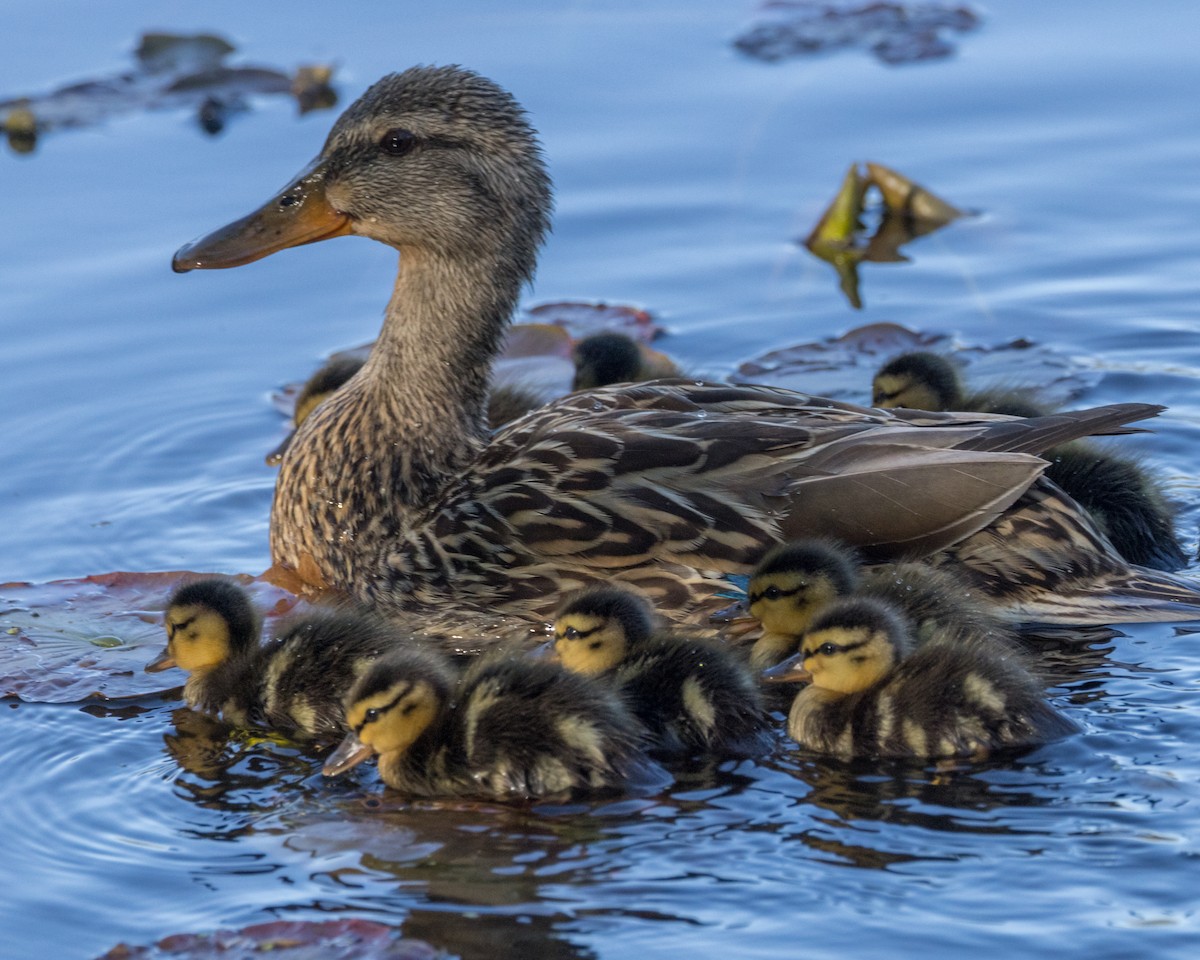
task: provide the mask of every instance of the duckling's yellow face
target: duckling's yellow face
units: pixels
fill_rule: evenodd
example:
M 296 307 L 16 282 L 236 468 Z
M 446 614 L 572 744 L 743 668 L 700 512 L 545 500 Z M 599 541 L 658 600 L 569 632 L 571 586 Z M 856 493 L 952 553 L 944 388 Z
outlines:
M 748 591 L 749 611 L 762 625 L 766 632 L 788 636 L 798 636 L 804 633 L 816 614 L 839 597 L 836 588 L 829 575 L 819 572 L 778 570 L 771 573 L 756 576 L 751 579 Z
M 592 614 L 566 612 L 555 623 L 555 635 L 554 648 L 557 657 L 568 670 L 585 675 L 601 674 L 613 668 L 625 658 L 628 647 L 628 640 L 624 630 L 616 618 L 608 618 Z
M 887 409 L 901 407 L 919 410 L 939 411 L 943 408 L 941 399 L 932 386 L 921 380 L 912 371 L 899 374 L 880 374 L 873 379 L 872 406 Z
M 216 611 L 202 604 L 179 604 L 168 607 L 164 620 L 168 641 L 166 651 L 146 669 L 159 670 L 174 666 L 192 673 L 201 673 L 212 669 L 229 659 L 232 651 L 230 627 L 228 621 Z
M 387 688 L 350 704 L 346 708 L 346 721 L 352 736 L 368 751 L 382 756 L 403 753 L 424 733 L 437 717 L 442 705 L 439 695 L 426 680 L 401 680 Z
M 325 401 L 335 391 L 330 390 L 322 392 L 310 393 L 300 397 L 293 412 L 293 425 L 297 428 L 311 415 L 313 411 Z
M 813 687 L 844 694 L 854 693 L 869 688 L 881 679 L 894 665 L 896 657 L 895 648 L 885 632 L 863 626 L 859 627 L 841 627 L 819 630 L 804 637 L 801 655 L 803 666 L 809 675 Z

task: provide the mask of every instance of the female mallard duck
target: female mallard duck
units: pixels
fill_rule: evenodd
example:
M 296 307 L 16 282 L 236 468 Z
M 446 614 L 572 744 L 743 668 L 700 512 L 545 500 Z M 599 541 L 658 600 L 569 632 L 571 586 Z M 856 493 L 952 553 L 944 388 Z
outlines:
M 750 650 L 750 665 L 761 670 L 793 655 L 815 618 L 833 603 L 855 595 L 888 603 L 902 611 L 918 644 L 936 638 L 950 643 L 987 637 L 999 646 L 1013 641 L 1012 632 L 977 599 L 968 583 L 950 571 L 916 563 L 887 564 L 864 570 L 851 549 L 826 541 L 808 539 L 779 545 L 766 553 L 751 576 L 747 589 L 749 613 L 763 626 L 763 633 Z
M 642 598 L 618 587 L 594 587 L 571 597 L 555 615 L 553 648 L 560 662 L 569 670 L 586 676 L 601 677 L 616 688 L 648 731 L 657 750 L 670 753 L 746 753 L 759 747 L 766 725 L 766 714 L 757 679 L 729 650 L 714 642 L 655 633 L 652 611 Z
M 267 644 L 260 644 L 260 620 L 246 592 L 229 580 L 210 578 L 183 585 L 169 600 L 164 618 L 169 641 L 165 652 L 145 668 L 152 673 L 176 665 L 190 674 L 185 686 L 185 701 L 196 710 L 216 715 L 236 726 L 263 726 L 297 738 L 338 739 L 345 733 L 342 699 L 353 684 L 383 651 L 409 639 L 377 615 L 344 611 L 316 611 L 290 620 Z
M 1160 483 L 1135 461 L 1100 449 L 1091 444 L 1076 442 L 1053 447 L 1042 454 L 1049 462 L 1044 474 L 1087 510 L 1121 555 L 1133 563 L 1169 571 L 1180 570 L 1187 564 L 1187 557 L 1175 536 L 1173 516 Z M 903 354 L 886 363 L 874 377 L 873 404 L 883 408 L 905 407 L 935 411 L 975 411 L 1028 417 L 1048 414 L 1048 409 L 1012 391 L 965 391 L 956 369 L 945 356 L 925 352 Z
M 814 620 L 797 655 L 766 672 L 768 679 L 810 682 L 796 697 L 788 715 L 788 735 L 808 749 L 846 759 L 864 757 L 942 758 L 965 757 L 980 759 L 997 750 L 1027 747 L 1075 733 L 1076 725 L 1045 702 L 1039 683 L 1012 652 L 1000 653 L 989 642 L 961 643 L 929 642 L 911 651 L 912 642 L 899 611 L 865 597 L 835 603 Z
M 339 775 L 372 755 L 378 755 L 380 776 L 389 787 L 414 796 L 469 796 L 496 799 L 546 798 L 576 791 L 621 787 L 636 768 L 646 763 L 641 750 L 642 729 L 613 692 L 558 665 L 515 657 L 487 655 L 476 659 L 460 679 L 445 656 L 417 649 L 399 648 L 380 658 L 345 697 L 345 714 L 349 733 L 323 766 L 326 776 Z
M 380 336 L 364 368 L 305 421 L 281 463 L 270 526 L 273 560 L 315 586 L 341 590 L 391 614 L 452 608 L 545 620 L 564 593 L 601 580 L 632 584 L 675 619 L 702 616 L 698 606 L 729 586 L 720 574 L 747 573 L 769 544 L 800 535 L 829 536 L 857 545 L 871 561 L 958 547 L 957 562 L 981 562 L 980 586 L 1023 610 L 1041 610 L 1047 589 L 1054 591 L 1047 616 L 1078 622 L 1177 618 L 1200 610 L 1200 594 L 1187 582 L 1128 567 L 1076 506 L 1036 479 L 1045 465 L 1035 454 L 1051 445 L 1158 413 L 1159 406 L 1128 404 L 1017 422 L 974 416 L 880 411 L 766 387 L 663 381 L 582 392 L 548 404 L 492 436 L 483 417 L 491 364 L 548 226 L 552 192 L 536 137 L 517 101 L 493 83 L 459 67 L 416 67 L 378 82 L 338 119 L 318 159 L 261 210 L 178 251 L 175 270 L 237 266 L 291 246 L 351 234 L 370 237 L 400 250 L 401 266 Z M 1014 518 L 1039 525 L 1035 541 L 972 544 L 974 537 Z

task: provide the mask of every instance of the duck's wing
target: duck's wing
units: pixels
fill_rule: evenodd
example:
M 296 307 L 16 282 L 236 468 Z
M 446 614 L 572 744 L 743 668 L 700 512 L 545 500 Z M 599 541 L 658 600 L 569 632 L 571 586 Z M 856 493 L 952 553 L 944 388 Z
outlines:
M 1152 415 L 1161 408 L 1132 404 L 1026 420 L 965 415 L 901 415 L 770 388 L 675 381 L 656 382 L 579 394 L 529 415 L 496 436 L 479 461 L 474 499 L 533 557 L 614 570 L 661 559 L 702 568 L 745 573 L 764 548 L 781 537 L 830 536 L 855 544 L 871 559 L 929 553 L 982 529 L 1016 500 L 1045 467 L 1032 453 L 1067 438 Z
M 1200 618 L 1200 585 L 1187 578 L 1126 563 L 1084 511 L 1054 483 L 1042 477 L 1017 499 L 1013 507 L 989 525 L 934 556 L 933 562 L 949 566 L 967 578 L 1014 622 L 1080 625 L 1148 621 L 1176 621 Z

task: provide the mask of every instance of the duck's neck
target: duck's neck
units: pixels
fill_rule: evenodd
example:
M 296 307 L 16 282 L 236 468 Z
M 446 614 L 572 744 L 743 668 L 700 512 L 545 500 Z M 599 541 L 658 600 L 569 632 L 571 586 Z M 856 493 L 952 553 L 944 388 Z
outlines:
M 273 561 L 299 571 L 305 580 L 340 589 L 359 588 L 375 571 L 366 569 L 390 549 L 403 549 L 399 542 L 445 487 L 474 461 L 487 437 L 484 413 L 492 364 L 527 272 L 498 255 L 480 251 L 469 257 L 452 257 L 422 249 L 402 251 L 398 277 L 379 337 L 363 370 L 304 421 L 285 457 L 276 486 L 271 535 Z
M 390 449 L 401 443 L 429 473 L 453 473 L 476 455 L 479 443 L 486 437 L 486 408 L 492 365 L 519 294 L 521 277 L 496 256 L 452 257 L 419 248 L 404 250 L 393 294 L 386 312 L 383 328 L 362 373 L 363 401 L 373 407 L 376 421 L 388 425 L 377 439 Z

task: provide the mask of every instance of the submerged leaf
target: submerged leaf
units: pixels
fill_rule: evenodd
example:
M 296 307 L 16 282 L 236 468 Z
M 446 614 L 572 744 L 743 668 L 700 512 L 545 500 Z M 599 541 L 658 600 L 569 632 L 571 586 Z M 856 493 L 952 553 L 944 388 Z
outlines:
M 980 16 L 968 7 L 931 3 L 907 4 L 892 2 L 870 2 L 852 5 L 814 0 L 774 0 L 764 5 L 762 20 L 736 39 L 733 44 L 742 53 L 760 60 L 774 62 L 790 57 L 814 55 L 844 49 L 865 49 L 885 64 L 898 65 L 946 57 L 956 50 L 948 35 L 967 32 L 978 28 Z
M 400 928 L 364 919 L 348 918 L 322 921 L 275 921 L 251 925 L 238 930 L 219 930 L 209 933 L 185 933 L 169 936 L 150 946 L 131 946 L 121 943 L 103 955 L 100 960 L 250 960 L 260 960 L 265 955 L 285 960 L 435 960 L 448 956 L 424 941 L 406 939 Z
M 934 225 L 942 225 L 963 216 L 963 212 L 900 173 L 881 164 L 867 161 L 868 181 L 879 189 L 883 197 L 886 208 L 893 213 Z
M 1077 365 L 1069 356 L 1023 339 L 989 346 L 955 344 L 948 335 L 914 331 L 896 323 L 875 323 L 850 330 L 842 335 L 772 351 L 740 365 L 730 380 L 768 384 L 869 405 L 873 374 L 885 360 L 902 353 L 925 350 L 950 355 L 971 369 L 971 377 L 985 377 L 990 381 L 1031 389 L 1038 400 L 1054 406 L 1070 403 L 1085 394 L 1101 377 L 1097 371 Z
M 143 573 L 118 572 L 39 584 L 11 583 L 0 585 L 0 695 L 31 702 L 66 703 L 95 698 L 109 699 L 135 697 L 163 692 L 183 684 L 183 674 L 174 670 L 147 675 L 142 668 L 160 652 L 165 642 L 161 614 L 171 593 L 182 583 L 201 575 L 179 571 Z M 298 602 L 296 596 L 263 580 L 242 576 L 235 578 L 249 590 L 269 621 L 293 610 Z

